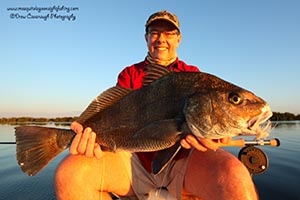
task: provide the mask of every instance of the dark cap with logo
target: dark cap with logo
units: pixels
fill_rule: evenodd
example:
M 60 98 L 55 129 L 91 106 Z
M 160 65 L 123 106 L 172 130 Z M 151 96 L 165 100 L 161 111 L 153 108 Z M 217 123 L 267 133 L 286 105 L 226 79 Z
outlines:
M 157 12 L 151 15 L 148 19 L 145 25 L 146 27 L 146 31 L 148 27 L 155 21 L 160 20 L 164 20 L 169 22 L 175 26 L 178 30 L 179 31 L 180 31 L 180 27 L 178 19 L 176 15 L 167 11 L 168 10 L 164 10 Z

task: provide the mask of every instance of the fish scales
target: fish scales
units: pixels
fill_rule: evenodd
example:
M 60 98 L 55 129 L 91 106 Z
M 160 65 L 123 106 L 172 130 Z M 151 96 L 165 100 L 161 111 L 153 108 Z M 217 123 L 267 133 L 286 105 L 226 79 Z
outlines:
M 106 138 L 113 138 L 114 141 L 119 148 L 131 150 L 132 146 L 139 146 L 139 151 L 144 151 L 155 150 L 150 146 L 142 144 L 141 137 L 136 141 L 133 140 L 133 135 L 139 130 L 151 122 L 175 118 L 182 113 L 185 103 L 186 97 L 194 92 L 190 84 L 177 84 L 181 87 L 176 87 L 176 83 L 181 80 L 177 77 L 175 73 L 170 76 L 160 79 L 147 87 L 142 88 L 136 92 L 129 94 L 108 108 L 97 114 L 84 123 L 84 126 L 92 128 L 96 133 L 99 133 L 99 143 L 106 143 Z M 192 73 L 188 76 L 197 78 L 198 73 Z M 151 144 L 155 145 L 155 141 Z

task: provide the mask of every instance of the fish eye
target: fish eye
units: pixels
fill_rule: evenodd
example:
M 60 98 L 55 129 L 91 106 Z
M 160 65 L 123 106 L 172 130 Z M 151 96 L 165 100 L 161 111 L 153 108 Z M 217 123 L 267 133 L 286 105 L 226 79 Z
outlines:
M 240 105 L 243 101 L 243 100 L 240 96 L 239 94 L 232 92 L 234 93 L 230 93 L 228 97 L 229 102 L 235 105 Z

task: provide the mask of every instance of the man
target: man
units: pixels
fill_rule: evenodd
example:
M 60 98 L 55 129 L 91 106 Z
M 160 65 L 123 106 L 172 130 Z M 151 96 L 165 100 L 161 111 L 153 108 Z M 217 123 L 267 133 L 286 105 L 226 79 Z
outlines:
M 77 134 L 70 147 L 70 154 L 58 167 L 55 178 L 56 193 L 58 199 L 111 199 L 110 193 L 114 193 L 123 199 L 207 199 L 224 199 L 228 200 L 233 199 L 257 199 L 255 188 L 248 171 L 236 157 L 218 147 L 217 141 L 209 139 L 200 139 L 190 135 L 180 141 L 184 148 L 164 170 L 157 175 L 152 175 L 150 163 L 156 152 L 140 153 L 119 152 L 115 153 L 102 151 L 100 147 L 95 141 L 95 133 L 89 128 L 84 129 L 79 123 L 75 122 L 70 126 Z M 178 59 L 176 51 L 181 41 L 180 27 L 177 17 L 173 14 L 166 11 L 160 11 L 150 16 L 146 23 L 145 39 L 148 47 L 148 55 L 144 61 L 125 68 L 119 75 L 117 85 L 128 88 L 139 89 L 142 85 L 142 79 L 145 74 L 145 67 L 152 63 L 163 65 L 176 72 L 185 71 L 200 71 L 194 66 L 188 65 Z M 218 142 L 227 143 L 231 138 L 223 138 Z

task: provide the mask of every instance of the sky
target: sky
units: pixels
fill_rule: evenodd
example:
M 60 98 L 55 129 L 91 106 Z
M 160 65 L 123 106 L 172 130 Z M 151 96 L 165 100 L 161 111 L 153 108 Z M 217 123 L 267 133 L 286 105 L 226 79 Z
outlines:
M 155 0 L 149 1 L 135 0 L 0 0 L 0 86 L 0 117 L 18 117 L 22 116 L 37 117 L 51 117 L 78 116 L 95 97 L 105 90 L 115 85 L 119 72 L 125 67 L 141 61 L 145 58 L 147 51 L 146 43 L 144 39 L 145 23 L 148 17 L 153 13 L 160 10 L 167 10 L 176 14 L 179 19 L 183 38 L 177 52 L 180 59 L 189 64 L 198 66 L 201 71 L 210 73 L 253 92 L 267 101 L 273 111 L 300 114 L 300 7 L 300 1 L 294 0 L 253 0 L 249 1 L 235 0 L 179 0 L 175 1 L 167 0 Z

